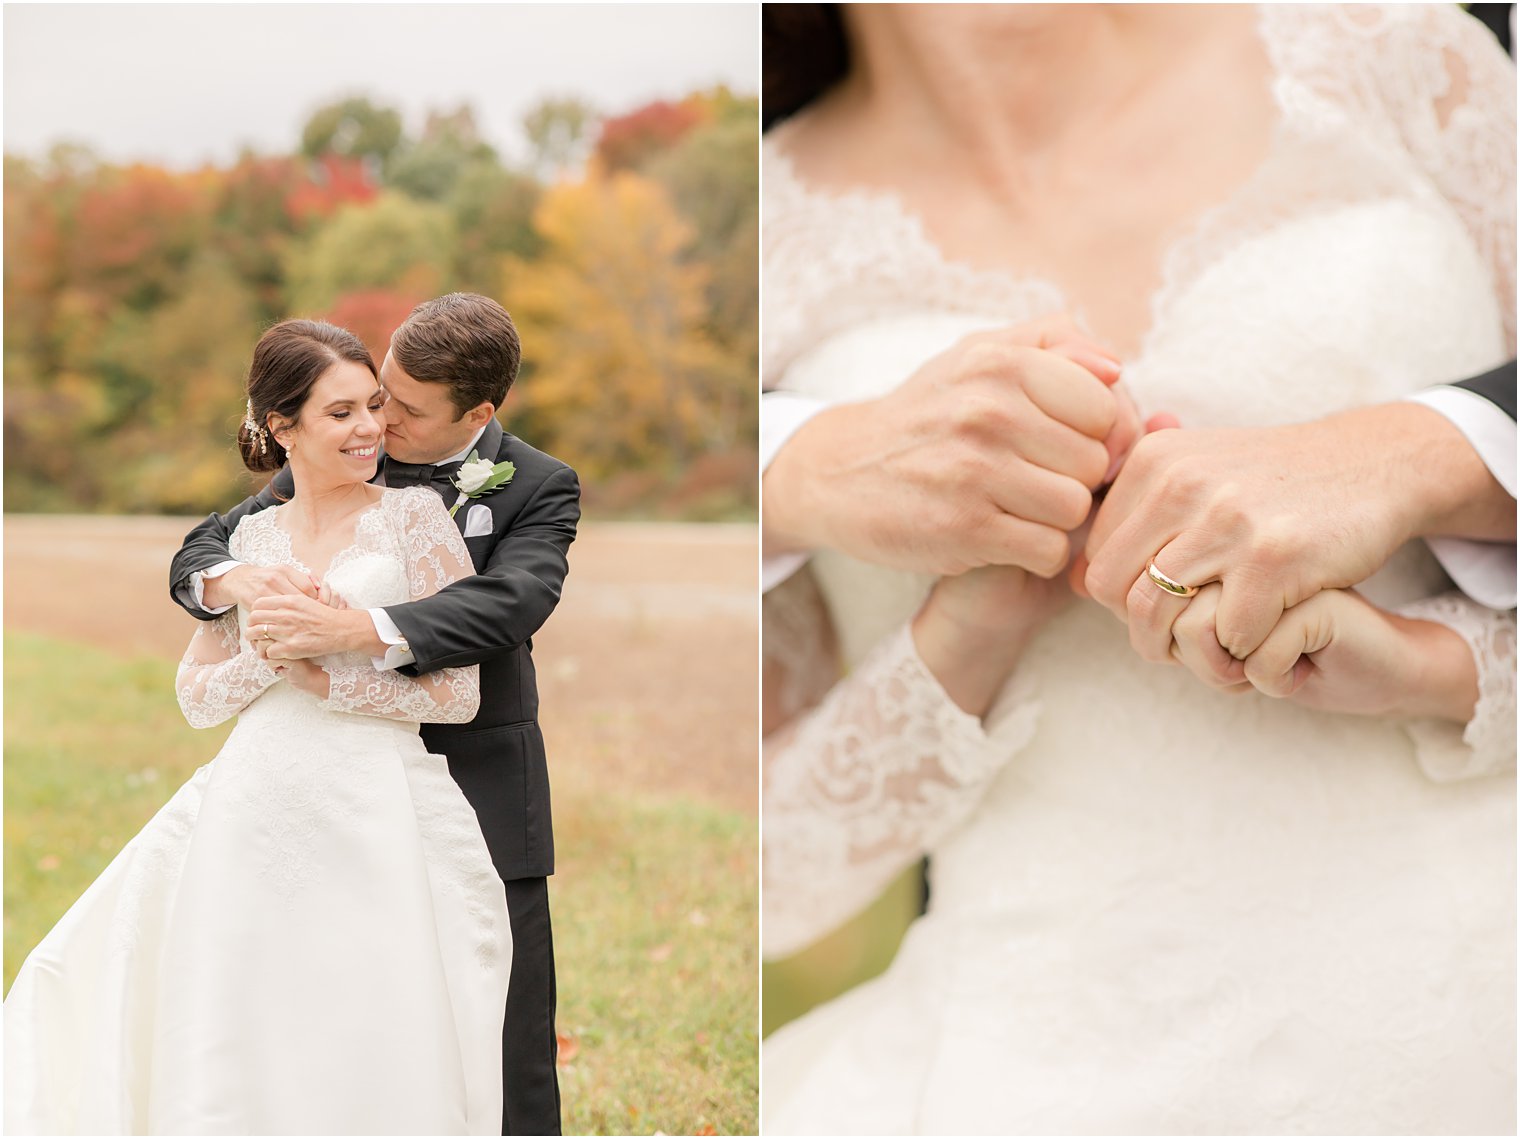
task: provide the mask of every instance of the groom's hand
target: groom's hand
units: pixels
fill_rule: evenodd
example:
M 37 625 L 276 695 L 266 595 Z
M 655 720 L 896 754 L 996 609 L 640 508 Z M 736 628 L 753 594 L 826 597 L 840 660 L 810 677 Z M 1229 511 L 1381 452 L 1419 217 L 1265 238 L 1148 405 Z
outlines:
M 342 652 L 365 652 L 372 656 L 383 656 L 387 647 L 377 634 L 373 620 L 365 609 L 335 608 L 298 593 L 263 597 L 250 608 L 247 625 L 250 637 L 256 641 L 261 654 L 270 660 L 295 660 Z
M 1352 586 L 1372 575 L 1405 540 L 1427 533 L 1482 533 L 1491 523 L 1473 515 L 1474 503 L 1505 500 L 1483 491 L 1478 482 L 1494 483 L 1469 443 L 1443 417 L 1416 403 L 1397 403 L 1364 408 L 1308 423 L 1259 429 L 1169 430 L 1148 435 L 1137 444 L 1096 514 L 1083 561 L 1073 565 L 1073 582 L 1128 623 L 1131 643 L 1148 661 L 1172 660 L 1173 625 L 1190 603 L 1155 586 L 1146 573 L 1149 563 L 1183 586 L 1221 585 L 1211 618 L 1219 644 L 1228 656 L 1242 661 L 1262 643 L 1285 611 L 1325 589 Z M 1231 669 L 1228 684 L 1243 680 Z
M 224 574 L 203 580 L 203 596 L 206 608 L 214 610 L 237 604 L 250 608 L 261 598 L 277 595 L 300 594 L 313 598 L 318 596 L 318 585 L 308 574 L 289 566 L 264 567 L 244 564 L 236 567 Z
M 974 334 L 925 364 L 898 388 L 881 398 L 833 407 L 817 414 L 791 437 L 764 474 L 765 545 L 770 553 L 830 547 L 875 564 L 948 576 L 986 565 L 1016 565 L 1048 579 L 1060 571 L 1069 557 L 1069 535 L 1090 512 L 1093 491 L 1139 434 L 1134 408 L 1112 390 L 1120 369 L 1112 355 L 1083 338 L 1068 318 L 1056 318 L 1019 327 Z

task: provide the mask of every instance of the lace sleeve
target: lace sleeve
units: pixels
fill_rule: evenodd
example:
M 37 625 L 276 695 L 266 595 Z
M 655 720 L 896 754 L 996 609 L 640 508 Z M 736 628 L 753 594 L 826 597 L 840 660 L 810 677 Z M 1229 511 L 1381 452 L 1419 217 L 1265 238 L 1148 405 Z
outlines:
M 1434 622 L 1448 627 L 1462 637 L 1472 651 L 1478 674 L 1479 696 L 1472 720 L 1464 727 L 1437 721 L 1411 721 L 1407 726 L 1415 744 L 1421 769 L 1433 780 L 1445 782 L 1511 771 L 1516 763 L 1516 614 L 1487 609 L 1455 590 L 1401 607 L 1397 612 L 1406 617 Z
M 176 686 L 178 702 L 188 722 L 195 728 L 213 727 L 235 716 L 279 679 L 268 663 L 240 641 L 237 612 L 233 610 L 211 621 L 199 624 L 178 667 Z
M 839 680 L 824 606 L 806 570 L 765 596 L 765 686 L 768 718 L 782 721 L 764 740 L 764 952 L 773 958 L 797 951 L 842 923 L 868 904 L 899 872 L 936 845 L 970 815 L 1005 762 L 1032 736 L 1037 709 L 1032 703 L 992 711 L 989 730 L 954 704 L 920 659 L 906 625 L 885 640 L 849 675 Z
M 1363 131 L 1406 153 L 1435 191 L 1451 205 L 1489 268 L 1512 355 L 1515 341 L 1516 179 L 1516 74 L 1514 65 L 1488 30 L 1454 4 L 1261 5 L 1263 26 L 1285 72 L 1357 117 Z
M 412 678 L 391 670 L 378 670 L 369 664 L 328 667 L 331 682 L 329 696 L 321 705 L 325 709 L 417 722 L 467 723 L 476 717 L 480 698 L 478 665 L 443 668 Z M 407 566 L 409 600 L 413 601 L 434 595 L 440 589 L 473 573 L 472 563 L 459 531 L 436 493 L 425 486 L 388 493 L 386 506 Z
M 1380 87 L 1408 149 L 1461 218 L 1492 273 L 1511 353 L 1515 343 L 1516 203 L 1516 70 L 1491 33 L 1452 4 L 1416 5 L 1392 15 L 1387 47 L 1378 57 L 1393 66 L 1384 68 Z

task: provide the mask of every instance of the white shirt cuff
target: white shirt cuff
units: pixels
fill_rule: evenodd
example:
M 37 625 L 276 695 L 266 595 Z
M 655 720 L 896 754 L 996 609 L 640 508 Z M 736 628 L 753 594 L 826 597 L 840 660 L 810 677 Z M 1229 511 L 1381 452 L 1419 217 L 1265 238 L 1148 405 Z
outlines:
M 204 598 L 204 580 L 219 577 L 244 564 L 236 560 L 228 560 L 216 564 L 203 571 L 191 573 L 191 586 L 195 602 L 203 611 L 216 615 L 223 614 L 234 607 L 229 605 L 213 609 L 206 606 Z
M 1516 492 L 1516 424 L 1506 413 L 1484 397 L 1462 388 L 1439 386 L 1416 393 L 1406 398 L 1431 408 L 1452 423 L 1471 444 L 1492 475 L 1513 498 Z M 1469 597 L 1487 607 L 1503 610 L 1517 606 L 1516 544 L 1441 536 L 1427 539 L 1427 544 L 1455 584 Z
M 415 658 L 403 635 L 383 608 L 372 608 L 367 610 L 373 621 L 377 634 L 389 647 L 383 657 L 371 657 L 372 663 L 377 670 L 388 670 L 415 663 Z
M 794 433 L 820 411 L 829 406 L 825 402 L 788 392 L 775 391 L 763 393 L 761 403 L 760 432 L 760 465 L 762 474 Z M 810 555 L 804 553 L 763 556 L 761 571 L 762 592 L 766 592 L 780 584 L 805 565 Z

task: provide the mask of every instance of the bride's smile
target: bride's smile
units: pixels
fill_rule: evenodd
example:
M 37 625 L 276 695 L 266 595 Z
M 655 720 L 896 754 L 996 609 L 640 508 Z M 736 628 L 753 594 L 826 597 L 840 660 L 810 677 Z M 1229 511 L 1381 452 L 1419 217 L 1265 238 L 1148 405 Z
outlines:
M 274 434 L 288 452 L 301 489 L 321 493 L 323 489 L 365 483 L 374 477 L 379 456 L 379 443 L 384 430 L 384 393 L 369 370 L 351 361 L 339 361 L 317 380 L 299 416 L 292 422 L 278 427 Z

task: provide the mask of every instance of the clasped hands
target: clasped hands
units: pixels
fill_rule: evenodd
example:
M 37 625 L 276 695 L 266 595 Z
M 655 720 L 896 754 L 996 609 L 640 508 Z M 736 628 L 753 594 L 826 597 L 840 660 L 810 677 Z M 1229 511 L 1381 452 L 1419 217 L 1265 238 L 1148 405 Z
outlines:
M 246 627 L 252 649 L 294 686 L 325 698 L 329 692 L 329 674 L 310 658 L 364 648 L 373 631 L 372 621 L 363 610 L 351 611 L 342 596 L 310 575 L 289 566 L 265 567 L 246 565 L 237 567 L 215 581 L 215 596 L 208 581 L 207 603 L 244 605 L 248 612 Z
M 985 647 L 990 633 L 1022 639 L 1063 602 L 1065 591 L 1031 579 L 1056 579 L 1065 567 L 1074 590 L 1091 595 L 1127 624 L 1132 645 L 1148 661 L 1181 663 L 1211 686 L 1235 692 L 1251 689 L 1345 712 L 1463 715 L 1472 708 L 1466 686 L 1439 683 L 1437 675 L 1460 674 L 1467 649 L 1449 630 L 1384 614 L 1345 588 L 1367 579 L 1418 528 L 1407 455 L 1419 453 L 1421 424 L 1396 419 L 1432 414 L 1414 405 L 1374 410 L 1388 422 L 1352 422 L 1355 413 L 1310 424 L 1250 430 L 1168 430 L 1177 420 L 1160 414 L 1144 424 L 1117 384 L 1119 362 L 1063 317 L 970 336 L 928 363 L 886 397 L 825 409 L 798 430 L 765 473 L 764 537 L 767 555 L 829 546 L 871 562 L 942 577 L 914 631 Z M 1175 581 L 1202 587 L 1192 598 L 1173 597 L 1146 574 L 1150 564 Z M 1113 482 L 1094 514 L 1094 489 Z M 1084 552 L 1078 531 L 1091 518 Z
M 1373 575 L 1401 544 L 1420 532 L 1420 492 L 1408 479 L 1408 451 L 1428 444 L 1426 408 L 1390 405 L 1308 423 L 1257 429 L 1210 429 L 1155 432 L 1139 441 L 1096 512 L 1084 552 L 1074 559 L 1067 576 L 1074 591 L 1089 595 L 1127 623 L 1131 646 L 1147 661 L 1180 663 L 1204 683 L 1226 692 L 1256 691 L 1327 710 L 1467 720 L 1475 699 L 1475 675 L 1467 646 L 1446 628 L 1382 611 L 1348 588 Z M 1191 597 L 1178 596 L 1156 584 L 1151 567 L 1166 579 L 1198 589 Z

